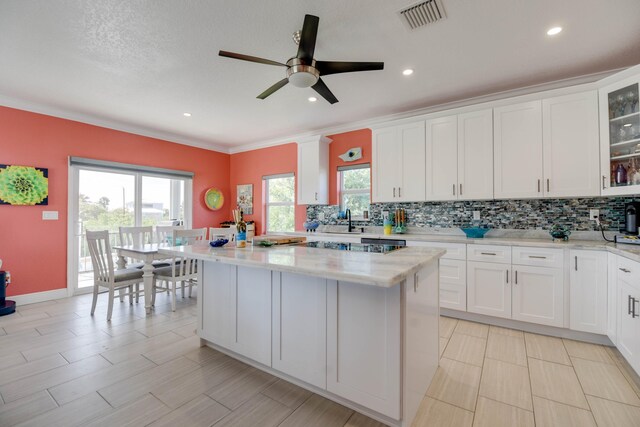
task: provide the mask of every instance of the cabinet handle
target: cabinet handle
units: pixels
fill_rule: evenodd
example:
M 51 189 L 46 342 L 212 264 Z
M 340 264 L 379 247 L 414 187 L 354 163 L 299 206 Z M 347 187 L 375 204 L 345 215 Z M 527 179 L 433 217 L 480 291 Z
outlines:
M 517 286 L 518 282 L 518 274 L 516 269 L 515 271 L 515 283 Z
M 497 254 L 495 253 L 481 252 L 482 255 L 490 255 L 494 256 Z
M 624 272 L 625 273 L 630 273 L 630 270 L 623 268 L 619 268 L 619 270 Z
M 630 316 L 631 312 L 631 297 L 632 296 L 628 295 L 628 313 Z
M 454 183 L 452 186 L 452 190 L 454 197 L 456 194 L 456 187 Z
M 508 285 L 509 281 L 509 271 L 507 268 L 506 273 L 506 282 Z
M 539 178 L 537 181 L 537 191 L 539 192 L 541 191 L 540 184 L 541 186 L 541 181 Z
M 578 259 L 576 255 L 575 258 L 575 271 L 578 271 Z
M 398 187 L 398 197 L 401 197 L 401 187 Z
M 315 199 L 317 202 L 318 199 L 317 192 L 315 192 Z
M 603 175 L 602 178 L 602 189 L 605 189 L 606 187 L 606 176 Z
M 396 195 L 396 189 L 394 186 L 393 191 L 393 196 L 395 199 Z
M 419 277 L 417 273 L 414 276 L 414 293 L 417 293 L 418 287 Z
M 540 259 L 545 259 L 548 257 L 544 256 L 537 256 L 529 255 L 529 258 Z
M 463 192 L 463 188 L 461 182 L 459 185 L 459 195 L 462 196 Z
M 547 192 L 551 191 L 550 190 L 550 179 L 545 180 L 547 181 Z

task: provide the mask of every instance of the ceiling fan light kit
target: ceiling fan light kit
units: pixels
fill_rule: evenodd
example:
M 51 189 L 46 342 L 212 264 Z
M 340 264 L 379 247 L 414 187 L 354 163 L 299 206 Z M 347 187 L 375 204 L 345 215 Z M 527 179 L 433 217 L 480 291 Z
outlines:
M 384 68 L 384 62 L 351 62 L 315 61 L 314 56 L 319 20 L 318 16 L 306 15 L 302 30 L 293 34 L 293 40 L 298 46 L 298 51 L 296 56 L 288 60 L 285 64 L 276 61 L 220 50 L 219 55 L 225 57 L 276 66 L 283 66 L 287 68 L 286 77 L 276 83 L 256 97 L 263 100 L 289 83 L 296 87 L 303 88 L 310 87 L 331 104 L 338 103 L 337 99 L 322 80 L 321 76 L 333 74 L 352 72 L 380 70 Z

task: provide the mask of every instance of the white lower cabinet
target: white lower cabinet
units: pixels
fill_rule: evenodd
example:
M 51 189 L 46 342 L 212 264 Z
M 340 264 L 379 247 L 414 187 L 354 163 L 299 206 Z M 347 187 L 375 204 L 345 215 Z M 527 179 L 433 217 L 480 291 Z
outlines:
M 511 318 L 511 299 L 510 272 L 511 266 L 501 263 L 467 261 L 467 311 L 470 312 L 498 317 Z
M 218 286 L 200 286 L 198 290 L 198 304 L 201 305 L 206 300 L 208 305 L 199 309 L 202 314 L 202 322 L 198 327 L 200 336 L 205 339 L 227 348 L 231 348 L 231 344 L 235 341 L 236 319 L 235 304 L 230 303 L 235 300 L 236 290 L 236 266 L 219 263 L 207 263 L 199 263 L 199 269 L 202 273 L 201 283 L 216 283 Z
M 439 272 L 440 286 L 440 306 L 445 308 L 463 311 L 467 311 L 467 292 L 466 261 L 462 260 L 444 259 L 440 259 L 440 268 Z
M 557 327 L 563 327 L 564 300 L 563 269 L 532 266 L 512 265 L 513 282 L 511 286 L 512 290 L 512 319 Z
M 617 293 L 617 346 L 619 350 L 636 372 L 640 372 L 640 263 L 618 256 L 616 277 Z
M 401 302 L 400 285 L 389 288 L 375 288 L 371 286 L 347 282 L 327 280 L 327 390 L 352 401 L 396 419 L 400 418 L 401 373 L 399 369 L 401 357 L 401 337 L 398 332 L 401 327 Z
M 290 273 L 274 273 L 273 296 L 273 329 L 272 367 L 280 371 L 323 389 L 326 389 L 326 340 L 327 300 L 327 279 Z M 304 286 L 299 285 L 304 282 Z
M 607 253 L 603 252 L 584 250 L 571 250 L 569 259 L 570 277 L 570 329 L 599 334 L 607 334 L 607 328 L 608 270 L 607 266 L 608 260 Z

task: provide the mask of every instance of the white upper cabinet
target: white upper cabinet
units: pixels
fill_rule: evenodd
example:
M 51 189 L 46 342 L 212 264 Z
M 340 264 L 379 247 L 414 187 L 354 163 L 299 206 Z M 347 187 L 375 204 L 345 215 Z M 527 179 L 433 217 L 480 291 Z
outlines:
M 542 101 L 532 101 L 500 107 L 494 109 L 494 195 L 496 199 L 515 198 L 537 198 L 543 195 L 542 180 L 543 176 L 542 159 Z
M 372 137 L 372 202 L 425 201 L 425 126 L 424 121 L 412 123 L 374 130 Z
M 426 121 L 426 198 L 430 201 L 489 199 L 493 198 L 493 134 L 492 109 L 478 111 L 434 119 Z
M 600 154 L 601 165 L 599 177 L 603 195 L 613 195 L 636 194 L 640 191 L 640 151 L 637 147 L 640 143 L 640 113 L 639 96 L 640 74 L 635 74 L 601 88 L 599 92 L 600 138 L 601 149 Z M 635 72 L 640 72 L 640 67 L 634 67 Z M 625 71 L 621 74 L 626 75 Z
M 487 109 L 458 115 L 458 191 L 459 199 L 468 200 L 489 199 L 493 198 L 493 109 Z
M 297 189 L 297 204 L 307 204 L 316 205 L 328 203 L 329 159 L 329 139 L 321 136 L 317 136 L 312 138 L 298 142 L 298 166 Z
M 445 117 L 426 121 L 425 129 L 426 133 L 426 200 L 456 200 L 458 196 L 458 134 L 457 115 Z
M 543 122 L 543 173 L 544 181 L 543 192 L 546 197 L 553 197 L 596 196 L 600 194 L 599 169 L 598 112 L 598 102 L 597 91 L 591 91 L 546 99 L 542 100 Z

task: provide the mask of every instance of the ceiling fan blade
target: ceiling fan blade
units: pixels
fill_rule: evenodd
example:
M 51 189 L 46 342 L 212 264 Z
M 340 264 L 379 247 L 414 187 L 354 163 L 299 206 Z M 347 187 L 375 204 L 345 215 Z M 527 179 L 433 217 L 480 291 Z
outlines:
M 262 99 L 264 99 L 283 87 L 288 83 L 288 79 L 284 78 L 273 85 L 266 90 L 264 92 L 257 96 L 257 98 Z
M 313 59 L 315 49 L 319 20 L 318 16 L 309 15 L 305 15 L 303 26 L 300 36 L 299 48 L 298 49 L 297 58 L 307 61 L 309 64 Z
M 331 104 L 337 103 L 339 101 L 338 100 L 329 89 L 325 84 L 322 79 L 318 79 L 318 80 L 315 85 L 312 86 L 312 90 L 313 89 L 324 98 Z
M 219 56 L 242 60 L 252 62 L 270 65 L 281 66 L 286 67 L 288 65 L 274 61 L 257 57 L 241 54 L 220 50 L 219 52 Z
M 327 75 L 341 73 L 365 71 L 383 70 L 384 66 L 384 62 L 347 62 L 325 61 L 317 61 L 315 66 L 321 74 L 319 75 Z

